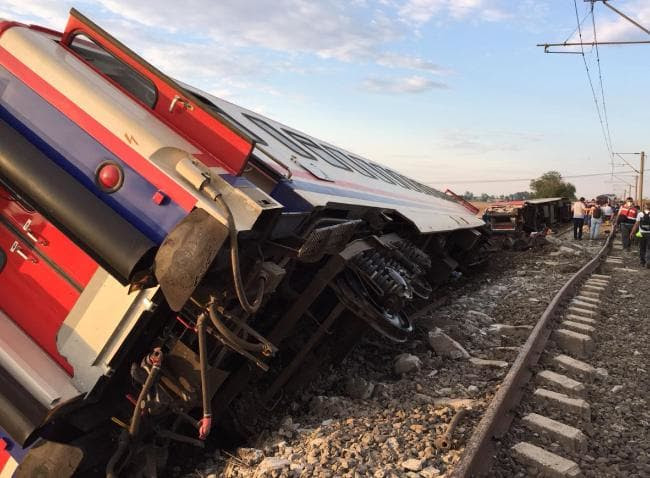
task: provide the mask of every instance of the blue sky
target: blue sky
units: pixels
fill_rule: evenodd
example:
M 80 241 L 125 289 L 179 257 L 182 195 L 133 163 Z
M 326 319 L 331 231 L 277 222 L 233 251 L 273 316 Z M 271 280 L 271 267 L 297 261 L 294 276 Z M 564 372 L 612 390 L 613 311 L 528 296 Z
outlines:
M 528 182 L 510 179 L 533 178 L 552 168 L 568 176 L 610 172 L 610 162 L 581 55 L 547 55 L 535 44 L 575 38 L 576 19 L 573 0 L 349 0 L 280 0 L 268 1 L 236 0 L 136 1 L 100 0 L 94 1 L 0 0 L 0 16 L 62 29 L 73 5 L 170 75 L 308 133 L 395 168 L 435 187 L 500 194 L 528 189 Z M 613 151 L 630 152 L 650 149 L 647 132 L 648 85 L 650 69 L 650 45 L 632 46 L 602 46 L 599 51 Z M 650 38 L 597 2 L 594 8 L 599 41 Z M 624 185 L 605 175 L 570 179 L 578 188 L 578 194 L 588 196 L 611 191 L 620 193 Z M 639 0 L 611 0 L 612 4 L 650 28 L 650 2 Z M 586 55 L 600 104 L 600 87 L 594 51 Z M 583 24 L 585 40 L 592 39 L 591 16 Z M 576 1 L 580 18 L 590 9 L 590 2 Z M 637 163 L 637 155 L 625 158 Z

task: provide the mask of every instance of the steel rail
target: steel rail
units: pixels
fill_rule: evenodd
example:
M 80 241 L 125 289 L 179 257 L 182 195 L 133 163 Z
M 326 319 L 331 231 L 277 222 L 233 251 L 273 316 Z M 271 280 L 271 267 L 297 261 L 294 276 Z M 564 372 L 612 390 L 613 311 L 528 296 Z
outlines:
M 582 281 L 599 267 L 611 247 L 615 233 L 614 227 L 605 243 L 593 259 L 592 259 L 570 278 L 553 298 L 540 318 L 523 347 L 473 433 L 462 455 L 451 476 L 455 478 L 466 478 L 485 475 L 489 473 L 492 464 L 498 441 L 507 432 L 514 417 L 514 409 L 520 402 L 524 392 L 524 388 L 532 376 L 532 367 L 536 365 L 551 333 L 555 318 L 567 299 L 572 296 Z

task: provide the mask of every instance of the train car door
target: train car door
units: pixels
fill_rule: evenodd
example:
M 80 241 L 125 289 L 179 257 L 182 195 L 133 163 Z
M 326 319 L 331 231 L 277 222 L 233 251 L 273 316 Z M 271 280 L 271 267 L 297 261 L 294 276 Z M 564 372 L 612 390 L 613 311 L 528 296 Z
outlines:
M 200 102 L 194 100 L 191 94 L 172 79 L 158 70 L 76 10 L 72 9 L 60 44 L 72 50 L 105 77 L 152 110 L 153 114 L 196 146 L 202 153 L 194 155 L 209 167 L 221 167 L 233 174 L 241 175 L 254 146 L 254 141 L 247 133 L 202 106 Z M 102 71 L 97 60 L 97 47 L 133 69 L 139 76 L 126 78 L 124 82 L 116 81 L 114 73 Z M 151 90 L 142 96 L 143 88 Z M 92 42 L 97 46 L 93 49 L 88 47 Z M 80 38 L 80 42 L 74 43 L 76 38 Z
M 71 375 L 72 369 L 65 359 L 59 354 L 56 343 L 56 336 L 61 325 L 79 297 L 84 287 L 97 268 L 97 264 L 17 195 L 0 186 L 0 310 L 5 314 L 26 333 L 63 368 Z

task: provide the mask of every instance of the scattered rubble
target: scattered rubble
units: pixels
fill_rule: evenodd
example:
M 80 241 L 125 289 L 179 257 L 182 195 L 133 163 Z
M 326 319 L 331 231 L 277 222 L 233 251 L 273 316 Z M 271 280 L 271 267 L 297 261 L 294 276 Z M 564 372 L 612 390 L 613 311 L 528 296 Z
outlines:
M 401 354 L 396 357 L 394 365 L 394 369 L 395 373 L 399 375 L 404 374 L 418 370 L 421 368 L 422 363 L 419 357 L 411 354 L 405 353 L 406 354 Z
M 445 334 L 440 328 L 437 327 L 428 333 L 428 342 L 431 347 L 436 353 L 437 355 L 454 359 L 458 359 L 462 358 L 466 359 L 470 357 L 470 354 L 456 341 Z

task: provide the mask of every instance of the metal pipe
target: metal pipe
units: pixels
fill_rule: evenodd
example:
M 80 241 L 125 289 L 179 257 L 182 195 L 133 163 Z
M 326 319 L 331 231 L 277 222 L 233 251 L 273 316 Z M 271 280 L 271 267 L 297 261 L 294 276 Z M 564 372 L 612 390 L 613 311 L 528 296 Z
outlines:
M 208 396 L 207 356 L 206 337 L 205 325 L 206 313 L 201 313 L 197 320 L 197 329 L 199 348 L 200 374 L 201 380 L 202 401 L 203 411 L 203 417 L 200 421 L 199 432 L 199 438 L 203 440 L 207 437 L 210 432 L 212 424 L 211 402 Z
M 138 432 L 142 414 L 142 406 L 160 371 L 160 366 L 162 362 L 163 355 L 160 348 L 157 348 L 145 359 L 151 363 L 151 369 L 136 401 L 129 428 L 129 436 L 132 438 L 136 436 Z
M 453 433 L 457 427 L 460 421 L 467 413 L 467 409 L 461 407 L 456 413 L 447 427 L 444 433 L 439 437 L 434 440 L 434 444 L 437 449 L 448 450 L 451 446 L 451 440 Z
M 234 333 L 221 321 L 217 315 L 214 304 L 210 304 L 207 309 L 213 325 L 227 340 L 229 342 L 245 350 L 263 353 L 267 348 L 266 344 L 258 343 L 251 343 L 241 338 Z
M 617 45 L 640 44 L 650 44 L 650 41 L 609 41 L 603 42 L 597 41 L 599 42 L 574 42 L 552 43 L 548 43 L 538 44 L 535 46 L 548 48 L 548 47 L 571 46 L 585 46 L 608 45 Z
M 650 34 L 650 30 L 647 29 L 631 18 L 619 10 L 609 4 L 607 1 L 603 0 L 603 4 L 616 13 L 636 26 L 647 34 Z

